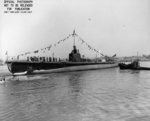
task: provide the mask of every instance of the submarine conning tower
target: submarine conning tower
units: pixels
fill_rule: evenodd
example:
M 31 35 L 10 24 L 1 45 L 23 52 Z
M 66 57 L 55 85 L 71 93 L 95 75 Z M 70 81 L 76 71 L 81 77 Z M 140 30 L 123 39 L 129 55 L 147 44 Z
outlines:
M 79 49 L 78 51 L 75 45 L 74 44 L 73 49 L 69 55 L 69 61 L 74 62 L 81 62 L 81 56 L 79 52 Z

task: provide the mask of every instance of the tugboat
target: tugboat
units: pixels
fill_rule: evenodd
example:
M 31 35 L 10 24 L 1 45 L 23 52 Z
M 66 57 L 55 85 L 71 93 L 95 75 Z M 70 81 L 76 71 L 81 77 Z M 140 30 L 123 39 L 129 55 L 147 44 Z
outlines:
M 129 64 L 121 63 L 119 63 L 119 66 L 121 70 L 129 69 L 134 70 L 150 70 L 150 68 L 146 67 L 141 67 L 138 59 Z
M 69 54 L 69 59 L 67 59 L 64 61 L 58 60 L 54 58 L 48 57 L 50 58 L 45 59 L 45 58 L 41 60 L 35 59 L 28 59 L 23 61 L 19 60 L 7 60 L 6 63 L 8 67 L 8 69 L 13 75 L 17 73 L 29 74 L 33 73 L 38 70 L 55 70 L 56 73 L 59 68 L 62 71 L 75 71 L 92 70 L 96 69 L 113 68 L 118 66 L 118 65 L 113 59 L 113 57 L 110 59 L 107 59 L 107 61 L 103 62 L 100 60 L 89 59 L 81 58 L 81 55 L 74 42 L 73 49 Z M 74 30 L 73 34 L 72 35 L 71 33 L 72 37 L 78 36 L 77 35 Z M 108 56 L 106 57 L 108 58 Z M 74 40 L 75 42 L 75 39 Z

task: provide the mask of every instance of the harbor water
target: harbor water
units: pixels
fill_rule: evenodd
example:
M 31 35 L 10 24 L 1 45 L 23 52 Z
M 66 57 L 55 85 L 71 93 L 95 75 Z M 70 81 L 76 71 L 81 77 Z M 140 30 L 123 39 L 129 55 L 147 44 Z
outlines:
M 31 75 L 17 76 L 13 77 L 8 71 L 7 66 L 0 66 L 0 79 L 5 78 L 5 82 L 0 84 L 0 121 L 150 121 L 150 71 L 143 71 L 121 70 L 118 68 L 104 69 L 100 70 L 84 71 L 71 72 L 59 73 L 55 73 L 37 74 Z M 150 68 L 150 62 L 144 62 L 140 65 L 149 66 Z

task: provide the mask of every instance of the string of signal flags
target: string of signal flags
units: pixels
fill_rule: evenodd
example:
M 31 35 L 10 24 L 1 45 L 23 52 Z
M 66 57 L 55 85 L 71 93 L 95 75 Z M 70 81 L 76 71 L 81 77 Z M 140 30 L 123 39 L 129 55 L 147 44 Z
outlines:
M 45 51 L 50 51 L 52 47 L 56 47 L 57 46 L 63 42 L 64 42 L 70 38 L 71 37 L 75 37 L 75 36 L 79 38 L 77 40 L 81 42 L 81 44 L 85 44 L 89 50 L 90 50 L 96 53 L 97 54 L 101 54 L 99 55 L 105 56 L 105 55 L 101 53 L 97 50 L 95 49 L 82 39 L 79 35 L 74 32 L 72 33 L 74 34 L 69 34 L 66 38 L 62 39 L 57 42 L 53 44 L 51 44 L 48 46 L 44 48 L 39 49 L 34 51 L 28 52 L 22 53 L 24 54 L 20 54 L 17 56 L 22 56 L 31 54 L 36 53 L 34 54 L 41 52 L 45 53 Z

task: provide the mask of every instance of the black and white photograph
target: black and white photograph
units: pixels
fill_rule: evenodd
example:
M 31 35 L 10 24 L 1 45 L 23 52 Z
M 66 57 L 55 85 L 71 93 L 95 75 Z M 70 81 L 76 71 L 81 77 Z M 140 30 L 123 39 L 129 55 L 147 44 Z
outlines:
M 1 0 L 0 3 L 0 121 L 150 121 L 150 0 L 42 0 Z

